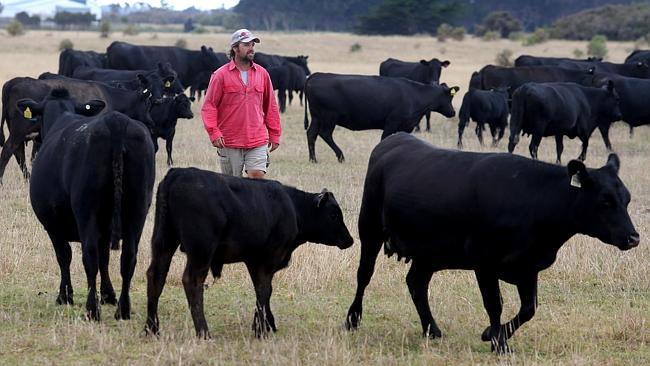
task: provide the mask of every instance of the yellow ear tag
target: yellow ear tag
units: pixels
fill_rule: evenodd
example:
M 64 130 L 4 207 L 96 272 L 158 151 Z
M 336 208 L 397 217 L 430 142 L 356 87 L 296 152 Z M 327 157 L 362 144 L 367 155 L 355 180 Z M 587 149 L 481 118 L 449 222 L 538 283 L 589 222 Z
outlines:
M 171 83 L 170 81 L 166 81 L 164 85 L 164 87 L 168 88 L 171 87 Z
M 452 88 L 451 90 L 450 88 L 450 95 L 453 97 L 456 93 L 456 89 Z
M 24 112 L 24 118 L 27 119 L 32 119 L 32 113 L 29 107 L 27 107 Z

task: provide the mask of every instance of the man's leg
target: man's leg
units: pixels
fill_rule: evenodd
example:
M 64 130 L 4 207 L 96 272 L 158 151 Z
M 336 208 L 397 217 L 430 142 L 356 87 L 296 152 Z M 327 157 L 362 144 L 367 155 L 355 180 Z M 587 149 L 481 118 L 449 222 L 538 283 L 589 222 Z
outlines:
M 218 150 L 219 161 L 221 166 L 221 170 L 223 174 L 231 175 L 241 177 L 244 163 L 243 154 L 243 149 L 225 148 Z
M 268 147 L 265 145 L 254 148 L 244 150 L 244 167 L 247 174 L 249 178 L 259 179 L 263 179 L 267 171 L 269 163 L 269 158 Z

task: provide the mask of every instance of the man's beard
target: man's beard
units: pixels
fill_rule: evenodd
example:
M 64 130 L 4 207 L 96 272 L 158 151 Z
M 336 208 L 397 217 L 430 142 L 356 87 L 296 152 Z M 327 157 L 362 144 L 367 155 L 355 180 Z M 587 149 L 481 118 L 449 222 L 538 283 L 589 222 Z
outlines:
M 249 54 L 239 55 L 237 57 L 238 61 L 243 63 L 248 62 L 252 63 L 254 58 L 254 52 L 253 52 Z

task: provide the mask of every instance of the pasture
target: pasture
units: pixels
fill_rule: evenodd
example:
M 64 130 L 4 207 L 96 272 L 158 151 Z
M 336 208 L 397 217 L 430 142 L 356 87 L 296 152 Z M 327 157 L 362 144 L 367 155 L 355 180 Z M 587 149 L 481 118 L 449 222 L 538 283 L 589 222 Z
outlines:
M 336 195 L 356 244 L 346 251 L 314 244 L 303 245 L 295 252 L 289 267 L 275 275 L 272 305 L 279 331 L 263 341 L 255 338 L 251 329 L 255 299 L 248 273 L 242 264 L 225 265 L 222 278 L 214 282 L 209 276 L 204 300 L 212 340 L 196 339 L 181 280 L 186 256 L 176 252 L 159 305 L 161 338 L 145 337 L 143 330 L 146 314 L 146 270 L 150 262 L 150 241 L 153 224 L 153 204 L 147 217 L 131 291 L 133 313 L 130 321 L 115 321 L 113 306 L 102 306 L 102 323 L 85 321 L 86 282 L 78 244 L 73 244 L 72 276 L 75 306 L 54 305 L 60 277 L 51 243 L 31 209 L 28 188 L 13 158 L 8 165 L 0 195 L 0 364 L 309 364 L 332 365 L 363 364 L 528 364 L 557 365 L 650 364 L 650 173 L 650 128 L 637 128 L 631 140 L 626 125 L 615 123 L 609 135 L 622 163 L 620 175 L 633 197 L 628 209 L 641 237 L 641 246 L 626 253 L 590 237 L 577 235 L 560 250 L 556 264 L 540 274 L 539 307 L 534 318 L 523 326 L 508 343 L 516 353 L 499 357 L 490 351 L 490 344 L 480 341 L 481 332 L 489 324 L 472 271 L 445 271 L 434 274 L 429 291 L 429 301 L 444 338 L 432 341 L 422 338 L 419 320 L 404 281 L 408 265 L 380 255 L 364 301 L 364 317 L 359 331 L 347 333 L 342 324 L 354 295 L 359 252 L 357 220 L 368 156 L 380 137 L 381 131 L 352 132 L 339 127 L 333 133 L 347 160 L 341 165 L 321 138 L 316 141 L 318 164 L 309 163 L 303 120 L 304 111 L 295 98 L 282 117 L 283 134 L 280 148 L 272 154 L 269 178 L 315 193 L 326 187 Z M 452 62 L 442 73 L 441 82 L 462 87 L 453 102 L 457 113 L 472 72 L 494 61 L 495 55 L 506 47 L 518 54 L 572 57 L 572 50 L 586 47 L 584 42 L 553 41 L 529 47 L 507 40 L 486 42 L 476 39 L 441 43 L 429 36 L 401 37 L 363 37 L 349 34 L 315 33 L 274 34 L 255 32 L 262 40 L 256 51 L 285 55 L 308 54 L 311 72 L 378 74 L 379 63 L 390 56 L 411 61 L 435 57 Z M 19 76 L 37 77 L 41 72 L 58 70 L 58 42 L 69 37 L 76 49 L 102 51 L 116 38 L 137 44 L 173 45 L 179 37 L 187 40 L 189 50 L 204 44 L 224 52 L 231 34 L 194 35 L 165 33 L 125 37 L 116 33 L 104 40 L 95 32 L 66 32 L 32 31 L 21 37 L 0 36 L 0 82 Z M 216 152 L 210 144 L 200 119 L 200 103 L 193 103 L 194 119 L 178 121 L 174 152 L 175 165 L 217 170 Z M 448 119 L 432 113 L 432 132 L 416 135 L 437 146 L 456 149 L 457 118 Z M 593 134 L 586 165 L 600 168 L 608 156 L 598 131 Z M 506 152 L 508 131 L 498 148 L 478 146 L 473 123 L 464 131 L 465 150 Z M 515 287 L 502 283 L 504 306 L 502 322 L 512 317 L 520 307 Z M 608 42 L 609 61 L 622 62 L 633 44 Z M 541 161 L 555 161 L 554 139 L 543 139 L 539 152 Z M 564 163 L 579 155 L 580 141 L 565 139 Z M 165 151 L 157 153 L 157 183 L 167 172 Z M 111 273 L 116 290 L 120 285 L 117 252 L 112 252 Z M 528 138 L 523 138 L 514 152 L 528 157 Z M 352 44 L 359 43 L 362 51 L 349 53 Z

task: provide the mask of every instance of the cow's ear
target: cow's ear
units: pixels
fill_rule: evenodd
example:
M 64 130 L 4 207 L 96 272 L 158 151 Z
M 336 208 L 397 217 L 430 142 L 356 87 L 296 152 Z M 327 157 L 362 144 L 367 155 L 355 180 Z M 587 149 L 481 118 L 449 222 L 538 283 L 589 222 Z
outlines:
M 442 67 L 446 67 L 445 68 L 449 66 L 450 65 L 450 61 L 448 60 L 446 60 L 441 63 Z
M 589 181 L 589 176 L 585 166 L 583 162 L 578 160 L 571 160 L 567 166 L 568 174 L 570 181 L 570 185 L 577 188 L 581 188 L 583 185 Z
M 457 86 L 454 86 L 449 89 L 449 92 L 452 97 L 456 95 L 455 94 L 461 89 Z
M 332 194 L 333 193 L 329 192 L 326 188 L 324 188 L 321 193 L 319 193 L 316 197 L 316 207 L 319 208 L 323 205 L 331 198 Z
M 87 116 L 93 116 L 97 114 L 103 110 L 106 105 L 104 101 L 98 100 L 91 100 L 90 102 L 75 105 L 75 113 Z
M 149 82 L 146 77 L 142 74 L 138 73 L 136 76 L 141 86 L 144 88 L 148 87 Z
M 26 99 L 21 99 L 16 102 L 16 105 L 19 110 L 23 112 L 23 116 L 25 119 L 32 120 L 38 115 L 42 115 L 43 109 L 43 104 L 35 101 L 29 98 L 24 98 Z
M 620 160 L 617 154 L 613 153 L 610 153 L 607 160 L 606 166 L 611 167 L 617 175 L 619 171 L 620 167 Z

